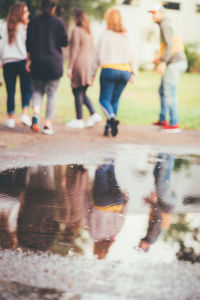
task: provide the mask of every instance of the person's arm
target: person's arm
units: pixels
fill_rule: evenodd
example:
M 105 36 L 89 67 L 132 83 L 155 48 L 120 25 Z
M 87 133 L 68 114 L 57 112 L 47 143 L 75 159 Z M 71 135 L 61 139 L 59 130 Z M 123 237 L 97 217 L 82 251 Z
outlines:
M 31 72 L 31 65 L 30 52 L 27 52 L 26 65 L 25 67 L 27 72 Z
M 168 23 L 164 21 L 165 22 L 161 22 L 160 27 L 160 29 L 162 41 L 164 44 L 164 52 L 161 56 L 157 61 L 156 63 L 158 63 L 156 70 L 161 75 L 165 73 L 167 64 L 170 59 L 172 54 L 173 42 L 173 32 L 171 27 Z
M 103 34 L 99 39 L 99 40 L 95 48 L 94 54 L 92 62 L 91 71 L 91 80 L 93 81 L 95 77 L 97 70 L 100 64 L 99 59 L 99 54 L 102 43 L 103 38 Z
M 171 57 L 172 56 L 173 40 L 173 32 L 171 26 L 165 22 L 164 22 L 160 24 L 161 36 L 163 41 L 165 45 L 165 50 L 162 56 L 160 57 L 160 61 L 163 62 L 167 63 Z
M 63 47 L 69 46 L 68 45 L 68 36 L 66 32 L 65 25 L 64 27 L 64 23 L 62 23 L 61 36 L 60 46 Z
M 148 242 L 150 244 L 154 243 L 157 239 L 159 235 L 161 230 L 161 226 L 162 220 L 161 210 L 159 206 L 160 205 L 154 204 L 151 209 L 149 219 L 148 227 L 146 236 L 142 239 Z
M 131 46 L 131 59 L 130 63 L 132 70 L 130 80 L 129 80 L 131 83 L 134 82 L 137 76 L 138 72 L 138 66 L 137 59 L 134 53 L 134 51 Z
M 31 61 L 30 57 L 31 45 L 31 23 L 29 23 L 27 30 L 26 46 L 27 54 L 26 61 L 26 65 L 25 67 L 27 72 L 30 72 L 31 70 Z
M 78 55 L 80 50 L 80 33 L 78 28 L 75 28 L 72 32 L 71 40 L 70 41 L 69 58 L 68 76 L 71 78 L 72 76 L 72 71 Z

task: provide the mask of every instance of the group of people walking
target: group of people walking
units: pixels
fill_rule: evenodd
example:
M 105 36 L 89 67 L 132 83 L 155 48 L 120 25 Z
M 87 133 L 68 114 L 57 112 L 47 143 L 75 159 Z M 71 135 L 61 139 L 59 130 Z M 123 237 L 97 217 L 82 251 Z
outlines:
M 85 12 L 80 9 L 74 10 L 74 19 L 75 25 L 69 40 L 62 18 L 54 16 L 56 9 L 56 0 L 42 0 L 42 13 L 29 21 L 29 13 L 27 5 L 22 2 L 17 2 L 11 6 L 2 34 L 0 53 L 7 93 L 7 108 L 8 118 L 5 124 L 11 128 L 15 127 L 14 113 L 15 109 L 15 93 L 16 79 L 19 74 L 22 99 L 22 113 L 21 122 L 36 132 L 40 131 L 39 121 L 40 111 L 44 94 L 47 96 L 45 119 L 42 133 L 49 135 L 54 133 L 52 125 L 56 109 L 57 93 L 60 79 L 63 74 L 63 62 L 62 47 L 69 46 L 69 62 L 67 75 L 70 79 L 75 102 L 76 118 L 65 125 L 70 128 L 84 128 L 83 111 L 83 103 L 88 108 L 90 115 L 85 127 L 91 127 L 102 120 L 101 115 L 96 111 L 92 102 L 86 94 L 88 87 L 93 83 L 98 67 L 101 67 L 100 82 L 100 92 L 99 101 L 106 118 L 104 136 L 117 136 L 119 121 L 117 117 L 120 96 L 128 82 L 134 82 L 138 67 L 127 32 L 123 25 L 120 11 L 116 8 L 109 9 L 105 15 L 106 29 L 101 36 L 95 50 L 89 20 Z M 164 54 L 154 63 L 158 63 L 158 72 L 163 74 L 160 90 L 161 104 L 161 111 L 159 120 L 153 124 L 161 126 L 168 130 L 179 130 L 177 107 L 176 90 L 179 74 L 186 69 L 186 60 L 183 49 L 179 45 L 173 49 L 173 33 L 169 24 L 164 21 L 165 17 L 160 7 L 151 11 L 154 22 L 158 23 L 165 46 Z M 32 100 L 33 114 L 32 121 L 28 115 L 28 108 Z M 168 110 L 170 114 L 170 124 L 167 123 L 167 114 Z

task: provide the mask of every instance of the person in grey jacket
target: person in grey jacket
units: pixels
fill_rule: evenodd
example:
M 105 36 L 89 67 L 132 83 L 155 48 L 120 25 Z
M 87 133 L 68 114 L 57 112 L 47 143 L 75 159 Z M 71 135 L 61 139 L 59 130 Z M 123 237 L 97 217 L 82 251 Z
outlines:
M 145 251 L 148 251 L 151 245 L 157 240 L 160 235 L 164 235 L 169 228 L 173 212 L 177 201 L 177 197 L 174 191 L 171 186 L 171 177 L 175 162 L 175 157 L 171 154 L 163 153 L 159 153 L 155 167 L 153 172 L 155 180 L 155 191 L 151 192 L 150 196 L 149 196 L 144 199 L 146 204 L 149 204 L 150 208 L 148 227 L 145 237 L 141 239 L 139 244 L 139 248 Z
M 187 61 L 186 56 L 184 52 L 184 47 L 182 42 L 179 37 L 174 36 L 173 30 L 170 22 L 166 16 L 164 7 L 160 5 L 156 5 L 153 9 L 148 11 L 152 14 L 153 23 L 158 24 L 160 30 L 161 40 L 160 50 L 159 57 L 156 58 L 154 62 L 157 66 L 157 72 L 162 76 L 161 83 L 159 88 L 159 92 L 161 105 L 159 120 L 153 124 L 158 126 L 162 126 L 163 131 L 168 132 L 180 132 L 179 122 L 178 115 L 178 104 L 176 92 L 180 74 L 187 70 Z M 168 125 L 167 116 L 169 111 L 169 123 Z

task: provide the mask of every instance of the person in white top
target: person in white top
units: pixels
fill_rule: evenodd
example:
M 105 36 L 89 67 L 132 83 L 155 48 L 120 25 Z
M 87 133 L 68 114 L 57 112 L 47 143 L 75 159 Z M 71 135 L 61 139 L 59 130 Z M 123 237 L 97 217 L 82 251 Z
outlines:
M 111 130 L 112 136 L 116 136 L 118 132 L 118 126 L 119 122 L 116 118 L 118 110 L 119 99 L 128 81 L 133 82 L 137 72 L 136 60 L 129 40 L 127 36 L 127 32 L 122 23 L 122 18 L 120 12 L 117 8 L 111 8 L 106 12 L 105 17 L 107 28 L 100 38 L 99 42 L 97 46 L 95 55 L 92 66 L 91 74 L 92 80 L 93 80 L 99 65 L 102 69 L 100 79 L 100 104 L 107 118 L 107 122 L 105 128 L 104 135 L 108 136 Z
M 28 115 L 28 109 L 32 93 L 31 79 L 30 75 L 25 68 L 27 52 L 26 51 L 26 41 L 27 25 L 29 22 L 29 12 L 28 8 L 26 4 L 22 2 L 15 2 L 10 8 L 7 18 L 6 22 L 2 30 L 1 49 L 0 57 L 3 68 L 3 74 L 6 86 L 7 94 L 7 108 L 8 118 L 4 124 L 10 128 L 15 128 L 14 110 L 15 112 L 15 97 L 16 79 L 18 75 L 20 78 L 20 83 L 22 102 L 22 113 L 21 122 L 27 126 L 31 126 L 31 121 Z

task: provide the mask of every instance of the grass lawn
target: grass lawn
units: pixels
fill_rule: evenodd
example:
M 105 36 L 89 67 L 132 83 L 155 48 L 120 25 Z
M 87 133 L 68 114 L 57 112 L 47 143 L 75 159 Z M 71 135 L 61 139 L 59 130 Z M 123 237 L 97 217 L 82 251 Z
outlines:
M 118 117 L 122 123 L 132 125 L 148 125 L 158 119 L 159 107 L 159 101 L 158 92 L 157 92 L 160 80 L 160 76 L 156 73 L 151 71 L 144 71 L 139 73 L 136 83 L 132 84 L 128 84 L 121 97 L 120 102 Z M 181 76 L 178 89 L 179 109 L 180 124 L 182 128 L 193 129 L 200 129 L 200 74 L 186 73 Z M 75 117 L 74 108 L 74 101 L 70 86 L 69 80 L 65 74 L 61 80 L 59 88 L 59 93 L 55 120 L 58 122 L 65 122 L 70 120 Z M 99 86 L 98 82 L 99 78 L 99 72 L 93 85 L 93 86 L 88 89 L 88 95 L 92 100 L 97 110 L 102 114 L 98 101 L 99 93 Z M 5 86 L 0 87 L 0 115 L 5 114 L 6 110 L 6 97 Z M 16 108 L 16 113 L 20 115 L 21 111 L 19 89 L 19 82 L 17 85 Z M 86 109 L 84 109 L 84 117 L 88 118 L 88 113 Z M 44 115 L 44 107 L 41 114 Z M 1 81 L 3 81 L 2 74 L 1 75 Z

